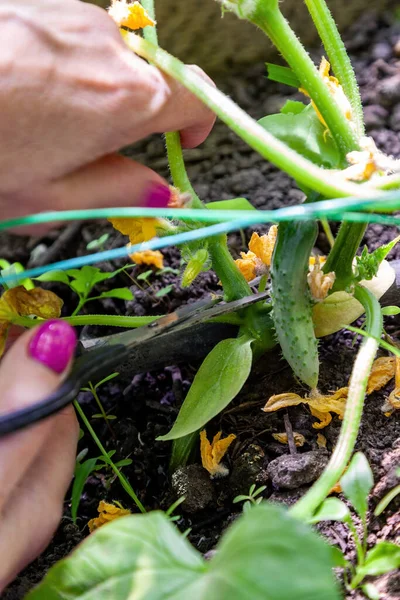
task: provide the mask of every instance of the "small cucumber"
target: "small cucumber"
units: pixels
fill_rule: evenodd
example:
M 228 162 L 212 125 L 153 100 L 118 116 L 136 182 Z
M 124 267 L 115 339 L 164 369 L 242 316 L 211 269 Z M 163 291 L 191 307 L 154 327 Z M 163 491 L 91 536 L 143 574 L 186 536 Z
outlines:
M 278 234 L 271 265 L 271 272 L 273 307 L 272 316 L 278 340 L 285 358 L 292 368 L 296 376 L 313 389 L 317 386 L 319 370 L 319 363 L 317 345 L 312 318 L 312 306 L 307 281 L 307 276 L 309 265 L 309 258 L 317 236 L 318 230 L 316 222 L 308 221 L 298 222 L 284 222 L 279 225 Z

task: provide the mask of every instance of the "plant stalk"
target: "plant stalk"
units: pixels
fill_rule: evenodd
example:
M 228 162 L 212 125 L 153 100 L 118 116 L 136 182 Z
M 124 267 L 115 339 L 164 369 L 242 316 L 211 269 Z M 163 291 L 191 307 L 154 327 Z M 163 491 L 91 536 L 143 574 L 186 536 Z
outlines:
M 305 2 L 324 46 L 335 75 L 338 79 L 343 88 L 343 90 L 351 105 L 352 109 L 352 117 L 356 126 L 358 138 L 365 134 L 363 111 L 360 93 L 353 67 L 335 22 L 325 0 L 305 0 Z
M 279 9 L 270 10 L 267 8 L 262 16 L 258 14 L 253 22 L 264 31 L 285 59 L 300 81 L 302 85 L 315 103 L 323 117 L 344 159 L 348 152 L 359 149 L 357 137 L 345 115 L 333 97 L 304 47 L 295 34 Z
M 108 465 L 109 464 L 113 471 L 120 481 L 122 486 L 135 503 L 141 512 L 145 515 L 146 510 L 135 493 L 132 487 L 124 476 L 115 465 L 103 446 L 78 402 L 75 399 L 73 402 L 74 406 L 99 449 Z
M 364 339 L 355 360 L 349 384 L 349 391 L 341 431 L 336 445 L 329 462 L 321 476 L 305 495 L 290 509 L 292 515 L 305 520 L 309 519 L 321 503 L 328 495 L 333 486 L 339 481 L 352 455 L 357 437 L 361 420 L 366 389 L 370 372 L 379 344 L 379 339 L 382 332 L 383 322 L 379 302 L 371 292 L 361 286 L 356 286 L 354 297 L 364 306 L 367 321 L 366 326 L 367 333 L 373 336 Z
M 326 262 L 322 269 L 324 273 L 334 271 L 336 275 L 333 291 L 345 290 L 351 283 L 353 279 L 353 260 L 362 240 L 367 227 L 366 223 L 357 223 L 343 222 L 340 228 L 333 247 L 329 254 Z
M 319 192 L 325 197 L 345 197 L 349 196 L 366 197 L 370 196 L 370 191 L 356 184 L 341 180 L 335 182 L 331 172 L 318 167 L 287 146 L 265 130 L 244 111 L 237 106 L 231 99 L 207 82 L 177 59 L 160 48 L 156 47 L 135 34 L 131 33 L 126 36 L 125 41 L 134 52 L 153 63 L 159 68 L 181 83 L 202 101 L 214 112 L 237 134 L 262 156 L 273 163 L 305 186 Z

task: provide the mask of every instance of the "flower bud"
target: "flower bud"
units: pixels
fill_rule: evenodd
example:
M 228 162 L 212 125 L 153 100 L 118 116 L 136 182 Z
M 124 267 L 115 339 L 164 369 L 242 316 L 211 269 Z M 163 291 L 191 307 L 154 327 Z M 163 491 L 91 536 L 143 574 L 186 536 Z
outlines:
M 182 287 L 187 287 L 191 285 L 191 284 L 203 270 L 207 270 L 209 261 L 209 252 L 205 249 L 200 249 L 192 256 L 187 264 L 183 274 L 181 283 Z

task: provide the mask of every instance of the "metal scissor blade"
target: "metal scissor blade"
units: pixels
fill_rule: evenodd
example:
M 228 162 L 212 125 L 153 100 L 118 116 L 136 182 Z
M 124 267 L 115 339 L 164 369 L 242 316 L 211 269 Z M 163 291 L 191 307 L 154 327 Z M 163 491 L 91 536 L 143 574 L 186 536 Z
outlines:
M 234 302 L 217 304 L 218 299 L 210 302 L 201 301 L 192 305 L 186 306 L 144 327 L 109 336 L 104 339 L 99 338 L 98 342 L 92 349 L 84 350 L 76 360 L 68 377 L 55 392 L 33 406 L 0 416 L 0 437 L 30 425 L 53 414 L 74 400 L 82 387 L 89 381 L 98 379 L 112 373 L 120 365 L 135 356 L 145 360 L 139 360 L 140 366 L 133 363 L 131 368 L 132 376 L 136 372 L 141 372 L 152 363 L 151 358 L 144 356 L 155 339 L 161 348 L 166 348 L 168 340 L 174 345 L 178 333 L 189 329 L 193 331 L 192 340 L 197 335 L 200 340 L 205 331 L 198 327 L 213 318 L 242 309 L 267 298 L 268 293 L 264 292 Z

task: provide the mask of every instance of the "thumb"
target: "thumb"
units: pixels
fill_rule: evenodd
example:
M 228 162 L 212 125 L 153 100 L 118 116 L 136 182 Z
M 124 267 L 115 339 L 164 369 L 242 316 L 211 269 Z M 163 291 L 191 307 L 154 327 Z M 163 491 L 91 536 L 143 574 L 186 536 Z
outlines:
M 51 320 L 21 336 L 6 354 L 0 365 L 0 414 L 5 414 L 25 407 L 41 400 L 56 389 L 67 371 L 74 353 L 77 339 L 75 332 L 71 326 L 63 321 Z M 54 417 L 20 431 L 0 439 L 0 513 L 15 486 L 19 483 L 40 452 L 53 425 Z

